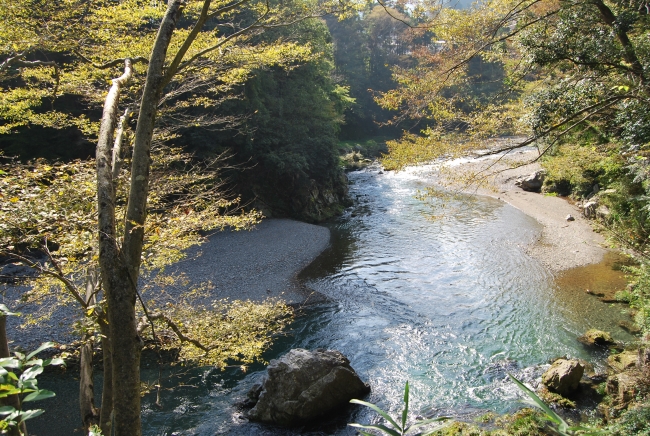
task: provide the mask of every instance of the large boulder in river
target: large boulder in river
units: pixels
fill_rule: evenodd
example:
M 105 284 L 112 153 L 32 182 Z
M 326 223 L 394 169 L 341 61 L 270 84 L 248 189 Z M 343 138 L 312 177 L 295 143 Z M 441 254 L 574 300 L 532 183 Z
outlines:
M 518 179 L 515 184 L 525 191 L 536 192 L 540 192 L 546 175 L 546 172 L 543 170 L 539 170 L 527 176 Z
M 547 387 L 549 391 L 557 393 L 563 396 L 569 394 L 577 389 L 584 372 L 584 367 L 579 361 L 575 360 L 557 359 L 551 366 L 542 376 L 542 383 Z
M 267 373 L 262 383 L 252 388 L 249 397 L 252 401 L 257 401 L 255 405 L 248 413 L 248 418 L 252 420 L 286 426 L 297 425 L 324 416 L 336 409 L 346 406 L 351 399 L 364 397 L 370 390 L 369 386 L 362 381 L 351 367 L 348 359 L 338 351 L 320 349 L 313 351 L 294 349 L 281 358 L 270 362 Z

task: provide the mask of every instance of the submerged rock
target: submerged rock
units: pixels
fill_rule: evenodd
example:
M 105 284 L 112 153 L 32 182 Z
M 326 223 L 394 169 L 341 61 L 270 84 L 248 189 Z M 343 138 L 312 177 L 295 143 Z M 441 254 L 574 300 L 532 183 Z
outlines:
M 551 366 L 542 376 L 542 383 L 547 387 L 549 391 L 557 393 L 563 396 L 569 394 L 577 389 L 584 372 L 584 367 L 579 361 L 575 360 L 557 359 Z
M 363 397 L 369 393 L 370 387 L 361 381 L 345 356 L 338 351 L 320 349 L 313 351 L 294 349 L 281 358 L 271 361 L 268 367 L 267 374 L 261 384 L 254 386 L 249 394 L 249 399 L 257 404 L 248 412 L 248 418 L 252 420 L 286 426 L 297 425 L 323 416 L 338 408 L 346 406 L 350 399 Z
M 579 337 L 579 341 L 587 345 L 594 346 L 599 346 L 606 347 L 611 345 L 615 345 L 615 342 L 609 333 L 595 329 L 589 329 L 583 336 Z

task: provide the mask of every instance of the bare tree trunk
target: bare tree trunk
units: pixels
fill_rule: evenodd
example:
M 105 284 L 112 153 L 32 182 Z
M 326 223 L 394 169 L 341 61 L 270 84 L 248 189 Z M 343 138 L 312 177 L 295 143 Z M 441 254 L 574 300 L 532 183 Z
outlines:
M 6 316 L 0 313 L 0 358 L 10 357 L 6 329 Z M 0 405 L 13 407 L 17 410 L 21 410 L 21 403 L 18 395 L 12 395 L 0 400 Z M 18 436 L 22 435 L 27 436 L 27 431 L 25 422 L 21 422 L 18 426 L 8 429 L 8 436 Z
M 137 298 L 137 286 L 142 250 L 146 212 L 150 166 L 150 151 L 157 108 L 162 93 L 163 71 L 167 49 L 183 5 L 184 0 L 169 0 L 167 10 L 160 25 L 151 54 L 138 118 L 133 150 L 131 179 L 122 249 L 118 251 L 115 236 L 115 217 L 112 193 L 112 178 L 108 143 L 102 144 L 101 133 L 97 156 L 99 225 L 100 237 L 100 259 L 103 287 L 108 305 L 108 323 L 110 327 L 111 353 L 112 357 L 114 432 L 115 436 L 141 436 L 140 369 L 141 340 L 137 333 L 137 323 L 135 309 Z M 115 123 L 115 110 L 112 115 L 107 113 L 108 96 L 103 117 L 112 116 L 111 125 Z
M 108 302 L 108 316 L 109 324 L 120 318 L 111 317 L 111 311 L 119 314 L 121 308 L 110 300 L 117 296 L 118 301 L 122 298 L 119 294 L 119 289 L 130 288 L 127 269 L 117 243 L 115 220 L 115 195 L 114 191 L 112 159 L 113 138 L 121 87 L 126 84 L 132 75 L 132 67 L 131 62 L 128 58 L 125 62 L 125 71 L 121 77 L 113 80 L 113 84 L 106 98 L 101 122 L 96 155 L 99 240 L 99 261 L 103 291 Z M 110 422 L 110 406 L 118 403 L 112 397 L 111 400 L 101 404 L 105 409 L 102 416 Z M 111 362 L 113 362 L 114 352 L 112 339 L 109 344 L 109 349 L 104 351 L 105 355 L 109 352 Z M 103 400 L 112 389 L 106 389 L 107 379 L 105 376 Z M 112 387 L 114 378 L 112 373 L 113 365 L 109 365 L 111 369 L 111 375 L 108 379 Z M 138 391 L 132 394 L 138 398 L 138 408 L 135 412 L 139 414 L 139 385 Z M 133 435 L 140 435 L 139 420 L 137 424 L 138 429 Z M 131 341 L 136 340 L 135 335 L 131 335 Z M 118 329 L 110 329 L 112 334 Z

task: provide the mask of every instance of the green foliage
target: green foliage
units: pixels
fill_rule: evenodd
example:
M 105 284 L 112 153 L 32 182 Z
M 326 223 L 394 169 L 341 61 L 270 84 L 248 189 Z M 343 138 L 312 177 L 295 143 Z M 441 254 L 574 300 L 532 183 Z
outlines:
M 365 430 L 375 430 L 383 434 L 390 436 L 405 436 L 412 430 L 414 431 L 423 426 L 430 424 L 447 420 L 447 417 L 443 417 L 421 420 L 407 426 L 409 407 L 409 383 L 406 381 L 403 398 L 404 406 L 400 418 L 396 421 L 387 413 L 375 405 L 367 402 L 355 399 L 349 401 L 350 403 L 363 405 L 371 409 L 376 412 L 386 420 L 390 427 L 382 424 L 370 425 L 364 425 L 356 423 L 350 423 L 349 426 Z M 434 431 L 419 432 L 413 436 L 432 435 Z M 362 431 L 358 432 L 365 436 L 373 436 L 373 434 Z
M 54 397 L 55 393 L 48 390 L 38 388 L 37 376 L 41 374 L 46 366 L 53 365 L 64 365 L 63 359 L 58 358 L 45 360 L 36 358 L 37 354 L 46 349 L 53 347 L 54 343 L 49 342 L 43 344 L 34 351 L 28 354 L 15 352 L 14 357 L 0 358 L 0 399 L 10 396 L 17 395 L 22 403 L 41 400 Z M 18 409 L 8 405 L 0 407 L 0 414 L 3 418 L 0 422 L 0 431 L 4 433 L 11 428 L 19 427 L 20 423 L 43 414 L 45 410 L 39 409 L 22 410 L 22 407 Z
M 173 341 L 164 343 L 166 347 L 180 349 L 180 356 L 183 361 L 223 366 L 228 362 L 239 361 L 246 364 L 258 359 L 269 344 L 274 333 L 282 329 L 290 318 L 291 310 L 283 303 L 271 301 L 261 304 L 246 302 L 217 302 L 207 308 L 195 302 L 199 294 L 205 299 L 209 289 L 198 287 L 192 290 L 181 276 L 170 276 L 158 271 L 184 257 L 186 248 L 205 242 L 204 232 L 229 228 L 237 230 L 249 228 L 260 220 L 261 214 L 256 211 L 244 212 L 239 205 L 239 198 L 230 199 L 223 194 L 218 161 L 199 162 L 175 149 L 153 155 L 152 182 L 142 268 L 142 294 L 148 296 L 151 288 L 156 287 L 156 298 L 149 301 L 149 310 L 169 314 L 169 319 L 181 326 L 184 335 L 178 337 L 166 326 Z M 80 161 L 52 164 L 41 160 L 24 165 L 13 162 L 1 166 L 0 181 L 2 201 L 0 208 L 0 239 L 3 255 L 29 262 L 29 253 L 47 251 L 49 257 L 45 262 L 32 264 L 39 274 L 30 280 L 32 289 L 22 296 L 24 301 L 39 304 L 47 300 L 46 318 L 58 306 L 86 300 L 82 298 L 88 270 L 93 270 L 97 261 L 96 195 L 95 168 L 92 162 Z M 88 318 L 77 327 L 82 333 L 91 333 L 96 330 L 95 317 L 104 310 L 102 300 L 95 305 L 81 305 Z M 161 291 L 174 286 L 182 286 L 188 290 L 175 304 L 160 306 Z M 126 175 L 124 171 L 118 183 L 118 225 L 122 225 L 125 201 Z M 205 349 L 197 349 L 189 339 L 200 342 Z M 26 323 L 36 323 L 40 318 L 28 317 Z
M 617 436 L 631 435 L 646 436 L 650 436 L 650 404 L 645 403 L 636 406 L 625 411 L 615 423 L 606 427 L 610 435 Z
M 511 380 L 515 382 L 519 389 L 527 395 L 525 402 L 539 409 L 543 412 L 545 419 L 549 421 L 560 435 L 569 436 L 581 434 L 588 435 L 593 435 L 602 434 L 601 432 L 591 427 L 579 426 L 571 426 L 561 417 L 540 399 L 535 393 L 514 377 L 512 375 L 508 374 Z
M 613 188 L 624 175 L 624 161 L 615 147 L 611 145 L 595 146 L 588 144 L 580 145 L 564 144 L 542 161 L 542 166 L 547 171 L 543 190 L 567 196 L 572 194 L 580 198 L 592 193 L 594 185 L 598 184 L 601 189 Z
M 644 260 L 640 265 L 625 267 L 630 279 L 630 283 L 627 289 L 616 294 L 617 299 L 628 303 L 634 310 L 634 321 L 641 329 L 644 335 L 650 333 L 650 265 Z
M 245 371 L 247 365 L 261 360 L 262 353 L 267 350 L 276 335 L 292 320 L 293 310 L 281 300 L 269 299 L 263 302 L 216 300 L 209 304 L 201 303 L 210 297 L 211 288 L 207 286 L 202 289 L 184 293 L 174 304 L 163 307 L 152 313 L 151 318 L 155 320 L 157 338 L 153 338 L 151 330 L 147 328 L 144 332 L 146 338 L 162 340 L 162 349 L 177 351 L 178 360 L 183 364 L 200 365 L 209 365 L 224 369 L 231 364 L 237 364 Z M 148 306 L 156 307 L 155 302 L 151 301 Z M 156 297 L 161 298 L 160 292 L 156 292 Z
M 380 5 L 369 6 L 363 14 L 356 15 L 345 20 L 337 20 L 332 17 L 326 20 L 334 41 L 334 53 L 336 72 L 350 88 L 350 95 L 355 99 L 355 104 L 349 106 L 345 113 L 345 123 L 341 129 L 341 138 L 358 140 L 379 134 L 380 124 L 389 121 L 392 115 L 374 101 L 374 93 L 387 91 L 394 88 L 395 84 L 391 76 L 391 68 L 408 65 L 411 59 L 410 53 L 414 44 L 414 36 L 406 23 L 412 21 L 404 12 L 389 7 L 388 12 Z M 381 125 L 381 134 L 393 136 L 400 134 L 397 129 Z
M 343 120 L 343 111 L 350 101 L 347 88 L 336 82 L 333 76 L 332 42 L 327 27 L 321 20 L 311 19 L 296 24 L 290 28 L 276 29 L 273 34 L 264 34 L 263 38 L 289 38 L 299 44 L 312 46 L 316 50 L 310 60 L 287 71 L 279 68 L 257 69 L 242 88 L 242 98 L 224 106 L 232 114 L 249 113 L 249 118 L 237 127 L 237 135 L 231 129 L 222 133 L 207 132 L 200 136 L 188 131 L 187 138 L 193 148 L 203 155 L 228 149 L 234 155 L 232 161 L 248 169 L 229 173 L 230 178 L 247 199 L 258 199 L 265 203 L 273 214 L 291 216 L 312 221 L 321 220 L 332 215 L 332 211 L 318 211 L 312 203 L 320 199 L 312 194 L 328 191 L 341 198 L 345 189 L 338 166 L 336 147 L 339 127 Z

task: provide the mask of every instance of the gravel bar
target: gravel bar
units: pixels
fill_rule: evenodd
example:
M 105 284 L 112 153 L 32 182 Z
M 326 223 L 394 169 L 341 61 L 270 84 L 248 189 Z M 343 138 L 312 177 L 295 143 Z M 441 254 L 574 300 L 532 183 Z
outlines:
M 311 295 L 300 286 L 295 276 L 316 258 L 329 245 L 330 233 L 329 228 L 286 219 L 266 219 L 250 231 L 228 231 L 215 234 L 205 243 L 188 252 L 188 258 L 167 269 L 166 273 L 183 272 L 196 284 L 209 280 L 215 287 L 214 297 L 220 298 L 261 301 L 269 297 L 279 297 L 291 304 L 302 304 Z
M 210 281 L 216 286 L 211 299 L 219 299 L 263 301 L 269 297 L 277 297 L 293 305 L 303 304 L 308 301 L 317 301 L 318 297 L 303 288 L 296 278 L 297 274 L 314 260 L 329 245 L 330 233 L 328 228 L 287 219 L 266 219 L 249 231 L 225 231 L 214 234 L 204 244 L 189 250 L 187 258 L 166 269 L 166 274 L 185 273 L 193 284 Z M 71 334 L 72 323 L 81 317 L 80 310 L 74 306 L 57 309 L 48 322 L 21 328 L 24 317 L 8 317 L 7 328 L 11 346 L 30 350 L 36 348 L 41 342 L 52 341 L 65 344 L 77 339 Z M 37 313 L 38 307 L 16 304 L 26 287 L 10 287 L 1 300 L 10 308 L 24 313 Z

